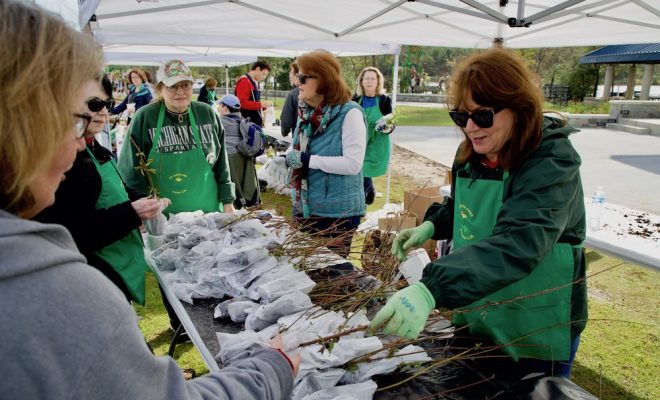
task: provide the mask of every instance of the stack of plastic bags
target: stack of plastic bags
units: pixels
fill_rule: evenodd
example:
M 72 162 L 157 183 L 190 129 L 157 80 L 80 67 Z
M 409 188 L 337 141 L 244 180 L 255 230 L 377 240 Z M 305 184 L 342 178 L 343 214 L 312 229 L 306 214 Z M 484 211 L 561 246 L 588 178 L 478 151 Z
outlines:
M 151 253 L 156 267 L 169 273 L 163 274 L 179 299 L 192 303 L 193 298 L 231 298 L 216 306 L 214 317 L 229 318 L 235 322 L 244 324 L 245 330 L 237 334 L 217 333 L 221 349 L 216 359 L 223 364 L 252 343 L 268 344 L 275 335 L 281 334 L 286 353 L 299 353 L 302 360 L 291 399 L 371 399 L 377 387 L 371 376 L 392 372 L 402 363 L 431 361 L 424 350 L 416 346 L 409 346 L 394 353 L 383 350 L 383 343 L 376 337 L 365 337 L 361 330 L 342 336 L 331 343 L 300 344 L 369 324 L 364 311 L 351 315 L 322 309 L 314 305 L 308 295 L 316 285 L 305 272 L 296 270 L 288 257 L 274 258 L 267 250 L 283 243 L 285 234 L 268 228 L 259 220 L 245 218 L 243 213 L 228 214 L 195 212 L 175 214 L 164 227 L 164 237 L 151 241 L 160 245 Z M 369 360 L 351 365 L 351 360 L 369 354 Z

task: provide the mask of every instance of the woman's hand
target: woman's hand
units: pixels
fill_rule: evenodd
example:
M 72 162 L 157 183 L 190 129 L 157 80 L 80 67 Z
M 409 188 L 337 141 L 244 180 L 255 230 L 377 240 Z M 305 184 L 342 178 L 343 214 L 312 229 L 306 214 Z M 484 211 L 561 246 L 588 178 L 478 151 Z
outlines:
M 425 221 L 423 224 L 417 227 L 404 230 L 397 235 L 394 240 L 391 249 L 391 253 L 397 257 L 402 262 L 406 260 L 407 256 L 406 254 L 409 249 L 423 245 L 423 243 L 432 238 L 434 233 L 434 225 L 429 221 Z
M 223 204 L 223 212 L 226 213 L 233 213 L 236 211 L 232 203 L 227 203 L 229 204 Z
M 288 166 L 294 169 L 298 169 L 304 167 L 308 167 L 309 165 L 310 156 L 308 153 L 304 153 L 299 150 L 291 149 L 293 150 L 288 151 L 286 155 L 286 162 Z
M 161 203 L 159 199 L 147 197 L 144 197 L 130 203 L 142 221 L 150 219 L 154 217 L 160 213 L 161 209 Z M 170 200 L 162 199 L 167 200 L 168 204 Z
M 301 361 L 301 356 L 298 354 L 293 355 L 289 355 L 284 352 L 283 340 L 281 335 L 276 335 L 272 340 L 270 344 L 271 347 L 279 351 L 289 362 L 293 370 L 293 374 L 294 378 L 298 374 Z
M 368 333 L 372 334 L 381 330 L 386 334 L 390 334 L 409 339 L 415 339 L 423 329 L 430 313 L 435 306 L 435 301 L 432 295 L 426 286 L 422 282 L 418 282 L 395 293 L 386 304 L 376 315 L 368 327 Z

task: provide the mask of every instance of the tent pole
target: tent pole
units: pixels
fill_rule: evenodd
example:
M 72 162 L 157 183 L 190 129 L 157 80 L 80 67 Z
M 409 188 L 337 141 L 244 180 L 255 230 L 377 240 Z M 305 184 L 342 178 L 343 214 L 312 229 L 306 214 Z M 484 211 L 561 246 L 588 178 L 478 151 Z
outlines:
M 392 88 L 392 108 L 394 114 L 396 111 L 396 107 L 398 87 L 398 83 L 399 55 L 400 49 L 395 55 L 394 61 L 394 66 Z M 394 144 L 394 140 L 393 135 L 391 135 L 390 148 L 390 159 L 388 160 L 387 179 L 387 183 L 385 204 L 389 204 L 390 200 L 391 178 L 391 156 L 393 149 Z
M 228 65 L 225 65 L 225 94 L 229 94 L 229 75 L 228 71 L 229 69 Z

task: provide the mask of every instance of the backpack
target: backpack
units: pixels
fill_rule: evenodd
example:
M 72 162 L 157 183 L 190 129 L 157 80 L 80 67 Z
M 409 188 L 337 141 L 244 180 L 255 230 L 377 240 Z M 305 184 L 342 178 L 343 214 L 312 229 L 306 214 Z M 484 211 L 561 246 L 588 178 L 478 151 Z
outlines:
M 240 122 L 239 128 L 242 138 L 236 146 L 238 152 L 248 157 L 256 157 L 264 153 L 265 146 L 262 128 L 248 119 L 244 119 L 242 118 Z

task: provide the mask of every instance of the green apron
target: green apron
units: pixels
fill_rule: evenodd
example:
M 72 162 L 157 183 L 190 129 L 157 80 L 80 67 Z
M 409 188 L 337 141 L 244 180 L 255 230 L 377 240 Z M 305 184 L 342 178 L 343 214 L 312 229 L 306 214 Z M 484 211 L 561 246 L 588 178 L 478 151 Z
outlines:
M 143 243 L 138 229 L 134 229 L 125 237 L 95 252 L 95 254 L 108 263 L 122 278 L 133 300 L 144 306 L 145 298 L 145 274 L 147 266 L 144 256 Z M 101 178 L 101 192 L 95 205 L 96 209 L 105 209 L 130 200 L 129 199 L 114 161 L 110 160 L 101 166 L 90 150 L 86 148 Z
M 383 115 L 380 110 L 380 96 L 375 96 L 375 105 L 364 110 L 367 121 L 367 143 L 362 173 L 364 177 L 375 177 L 380 176 L 386 173 L 390 157 L 390 140 L 389 135 L 376 132 L 375 127 L 376 123 Z M 362 105 L 362 98 L 359 105 Z
M 168 214 L 201 210 L 206 213 L 210 212 L 223 211 L 218 199 L 218 189 L 214 174 L 202 149 L 199 133 L 194 116 L 189 107 L 188 115 L 196 148 L 186 151 L 174 153 L 164 153 L 157 150 L 165 113 L 165 105 L 161 104 L 157 125 L 148 159 L 154 160 L 151 165 L 159 176 L 154 179 L 154 184 L 158 190 L 160 197 L 171 199 L 171 204 L 166 210 Z
M 528 276 L 480 299 L 466 307 L 455 310 L 453 324 L 458 325 L 467 325 L 471 334 L 488 338 L 500 346 L 502 350 L 517 361 L 521 356 L 547 360 L 568 360 L 571 346 L 571 299 L 574 264 L 572 245 L 558 242 Z M 504 182 L 508 177 L 508 172 L 504 172 L 503 181 L 475 179 L 458 177 L 455 188 L 455 203 L 453 237 L 453 250 L 478 242 L 491 234 L 502 205 Z

